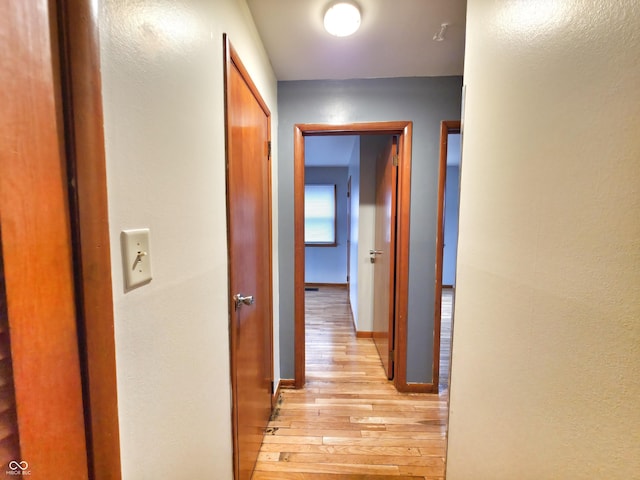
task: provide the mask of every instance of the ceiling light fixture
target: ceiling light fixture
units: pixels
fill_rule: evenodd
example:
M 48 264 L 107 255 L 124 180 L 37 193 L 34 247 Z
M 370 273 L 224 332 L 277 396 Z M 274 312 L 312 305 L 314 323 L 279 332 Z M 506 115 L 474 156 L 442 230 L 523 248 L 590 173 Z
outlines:
M 326 12 L 324 18 L 324 26 L 327 32 L 338 37 L 343 37 L 351 35 L 359 29 L 361 21 L 361 16 L 359 8 L 353 3 L 341 1 L 343 2 L 334 3 Z

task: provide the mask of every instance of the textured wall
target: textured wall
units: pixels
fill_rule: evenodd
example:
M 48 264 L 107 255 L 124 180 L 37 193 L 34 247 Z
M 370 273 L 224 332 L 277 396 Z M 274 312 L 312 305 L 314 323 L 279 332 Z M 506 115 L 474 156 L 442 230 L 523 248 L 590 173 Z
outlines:
M 434 77 L 328 81 L 295 81 L 278 83 L 279 141 L 279 167 L 278 174 L 280 217 L 278 226 L 280 252 L 294 252 L 293 183 L 293 125 L 297 123 L 344 123 L 377 121 L 410 120 L 414 121 L 412 177 L 408 338 L 408 381 L 413 382 L 430 382 L 432 369 L 434 271 L 435 259 L 435 235 L 440 121 L 460 119 L 461 77 Z M 280 341 L 282 378 L 294 378 L 294 295 L 293 284 L 294 262 L 293 255 L 284 255 L 280 255 Z
M 582 0 L 519 2 L 469 0 L 465 73 L 466 88 L 456 303 L 455 307 L 447 480 L 637 479 L 640 471 L 640 108 L 640 10 L 637 0 Z
M 108 188 L 112 254 L 116 348 L 123 479 L 201 478 L 232 479 L 227 270 L 222 34 L 226 31 L 274 115 L 271 125 L 275 133 L 277 126 L 275 80 L 244 1 L 229 0 L 214 1 L 182 0 L 167 2 L 101 0 L 101 64 L 103 76 Z M 119 233 L 123 228 L 149 227 L 153 279 L 150 284 L 123 294 Z

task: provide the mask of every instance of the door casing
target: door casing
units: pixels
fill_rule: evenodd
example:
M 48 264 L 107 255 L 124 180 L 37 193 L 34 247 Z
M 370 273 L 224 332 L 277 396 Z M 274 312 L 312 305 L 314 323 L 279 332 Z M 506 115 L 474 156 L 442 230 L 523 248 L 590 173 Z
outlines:
M 438 393 L 440 363 L 441 337 L 442 284 L 444 241 L 444 223 L 445 193 L 447 166 L 448 140 L 448 135 L 452 133 L 460 133 L 461 129 L 461 121 L 441 121 L 439 170 L 437 212 L 436 251 L 436 269 L 435 282 L 434 307 L 433 366 L 432 374 L 434 389 L 434 393 Z
M 378 134 L 397 135 L 399 140 L 399 157 L 397 202 L 398 206 L 396 252 L 396 265 L 397 279 L 395 289 L 395 330 L 394 334 L 396 358 L 395 365 L 394 383 L 399 392 L 425 392 L 424 384 L 408 384 L 406 379 L 407 365 L 407 325 L 410 217 L 411 169 L 411 154 L 413 121 L 393 121 L 391 122 L 370 122 L 343 124 L 295 124 L 294 129 L 294 316 L 294 330 L 295 388 L 302 388 L 305 383 L 305 315 L 304 292 L 305 264 L 304 245 L 304 165 L 305 161 L 304 144 L 304 136 L 351 135 L 367 135 Z

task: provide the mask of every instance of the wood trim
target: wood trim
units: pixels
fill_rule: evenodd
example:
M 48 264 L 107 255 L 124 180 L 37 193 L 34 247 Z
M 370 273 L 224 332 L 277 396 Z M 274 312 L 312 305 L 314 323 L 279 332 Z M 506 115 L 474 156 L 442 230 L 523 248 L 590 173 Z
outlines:
M 273 255 L 274 250 L 273 239 L 273 167 L 271 147 L 271 114 L 267 108 L 268 123 L 267 127 L 268 143 L 268 160 L 269 164 L 268 173 L 268 217 L 269 229 L 268 233 L 269 251 L 269 269 L 270 275 L 268 288 L 269 290 L 269 335 L 271 347 L 270 350 L 270 374 L 271 382 L 273 382 L 275 377 L 274 370 L 274 323 L 273 319 L 274 315 L 274 301 L 273 286 L 274 282 Z M 272 398 L 272 410 L 275 404 Z
M 295 389 L 295 379 L 280 379 L 273 395 L 272 404 L 274 409 L 276 408 L 278 400 L 280 397 L 282 390 L 287 389 Z
M 347 301 L 349 308 L 350 315 L 352 327 L 354 332 L 356 332 L 356 337 L 357 335 L 357 326 L 355 321 L 355 317 L 353 312 L 353 308 L 351 302 L 349 289 L 349 285 L 347 283 Z
M 295 380 L 293 379 L 280 379 L 279 384 L 279 389 L 294 389 L 295 387 Z
M 396 257 L 396 318 L 394 335 L 395 365 L 394 384 L 398 391 L 407 391 L 407 382 L 406 378 L 407 366 L 407 330 L 409 283 L 410 216 L 411 192 L 412 127 L 412 123 L 408 123 L 403 129 L 402 133 L 399 137 L 399 158 L 397 204 Z
M 304 136 L 350 135 L 374 135 L 381 134 L 398 135 L 403 134 L 405 129 L 408 125 L 412 125 L 412 121 L 392 121 L 388 122 L 364 122 L 345 124 L 297 124 L 293 127 L 300 129 Z
M 373 338 L 374 336 L 374 332 L 370 331 L 356 331 L 356 338 Z
M 305 283 L 305 287 L 325 287 L 338 288 L 342 288 L 346 289 L 348 284 L 344 283 L 315 283 L 311 282 L 309 283 Z
M 352 176 L 349 174 L 347 182 L 347 211 L 346 220 L 347 224 L 346 231 L 346 271 L 347 288 L 350 293 L 351 277 L 351 240 L 352 202 L 352 198 L 351 194 L 352 190 Z M 354 318 L 353 311 L 350 301 L 350 294 L 348 297 L 352 316 L 352 320 Z
M 442 291 L 443 287 L 442 283 L 444 243 L 444 222 L 445 192 L 447 168 L 448 138 L 448 134 L 460 132 L 461 121 L 442 121 L 440 131 L 440 149 L 439 168 L 438 187 L 436 237 L 436 270 L 434 292 L 434 324 L 432 374 L 432 381 L 437 393 L 439 382 L 441 339 L 441 327 Z
M 438 383 L 408 383 L 403 386 L 402 393 L 425 393 L 438 394 Z
M 87 446 L 91 479 L 99 480 L 113 480 L 121 478 L 114 325 L 108 214 L 105 147 L 104 142 L 99 48 L 98 13 L 87 0 L 58 0 L 58 13 L 60 32 L 62 86 L 65 117 L 66 145 L 70 176 L 75 179 L 75 190 L 70 191 L 70 198 L 74 236 L 75 275 L 79 321 L 79 340 L 83 366 L 85 406 L 85 421 L 87 425 Z
M 395 347 L 396 355 L 394 384 L 401 392 L 406 384 L 406 348 L 407 343 L 406 328 L 408 305 L 408 288 L 410 212 L 412 121 L 394 121 L 390 122 L 374 122 L 343 124 L 294 124 L 294 292 L 295 382 L 296 388 L 301 388 L 305 382 L 305 355 L 304 260 L 304 136 L 388 134 L 399 136 L 398 205 L 396 264 L 397 278 L 395 295 L 396 307 Z
M 230 300 L 229 305 L 229 349 L 230 361 L 231 399 L 232 454 L 233 458 L 234 479 L 239 478 L 239 459 L 238 454 L 239 450 L 237 418 L 237 408 L 235 400 L 237 396 L 237 381 L 234 374 L 237 361 L 235 357 L 235 340 L 232 331 L 231 309 L 233 308 Z M 223 53 L 224 61 L 223 74 L 225 134 L 225 156 L 228 157 L 229 147 L 229 118 L 228 93 L 231 82 L 231 74 L 232 64 L 229 41 L 226 34 L 223 34 Z M 228 282 L 229 296 L 232 282 L 232 272 L 229 268 L 228 277 Z M 229 217 L 228 194 L 228 190 L 225 194 L 226 208 L 226 216 Z M 225 179 L 225 185 L 228 185 L 228 168 L 226 168 Z M 229 243 L 230 230 L 227 223 L 227 243 Z M 226 256 L 228 256 L 227 261 L 230 262 L 231 256 L 230 246 Z M 225 168 L 228 163 L 228 158 L 225 158 Z
M 304 289 L 305 266 L 304 219 L 304 187 L 305 181 L 304 158 L 304 146 L 303 127 L 295 124 L 294 129 L 294 368 L 295 388 L 302 388 L 305 383 L 305 307 Z

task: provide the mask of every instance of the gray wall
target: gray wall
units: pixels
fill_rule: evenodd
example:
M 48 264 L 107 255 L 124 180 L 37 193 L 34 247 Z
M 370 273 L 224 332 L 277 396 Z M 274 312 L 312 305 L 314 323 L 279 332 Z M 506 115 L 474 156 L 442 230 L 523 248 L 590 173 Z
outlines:
M 323 246 L 305 246 L 305 283 L 346 283 L 347 265 L 347 247 L 346 242 L 347 238 L 347 189 L 348 167 L 305 167 L 305 184 L 336 184 L 336 246 L 331 247 Z
M 462 78 L 458 77 L 432 77 L 333 81 L 295 81 L 278 83 L 279 144 L 278 183 L 279 216 L 280 320 L 281 376 L 285 378 L 294 378 L 294 256 L 284 252 L 294 252 L 293 177 L 293 125 L 297 123 L 341 123 L 410 120 L 414 122 L 412 176 L 408 335 L 408 363 L 407 378 L 409 382 L 431 382 L 432 361 L 436 208 L 438 169 L 440 121 L 460 119 Z

